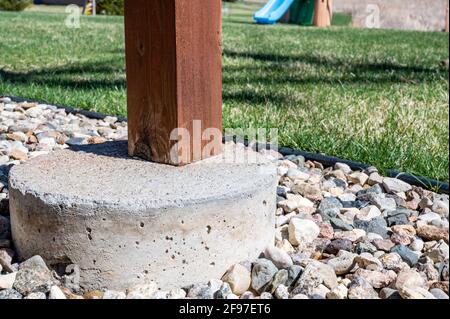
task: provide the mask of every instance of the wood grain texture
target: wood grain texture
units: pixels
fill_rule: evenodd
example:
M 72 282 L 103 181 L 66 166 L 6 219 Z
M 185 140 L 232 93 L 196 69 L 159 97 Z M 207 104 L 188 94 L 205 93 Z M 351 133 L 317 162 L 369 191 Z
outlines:
M 331 26 L 331 24 L 333 13 L 333 1 L 331 0 L 316 0 L 315 8 L 315 12 L 314 16 L 313 25 L 317 27 L 327 27 Z
M 192 157 L 194 146 L 191 139 L 190 157 L 187 161 L 180 159 L 174 161 L 170 156 L 171 149 L 176 145 L 176 141 L 170 141 L 170 133 L 177 128 L 186 128 L 193 138 L 193 120 L 200 120 L 203 128 L 216 128 L 222 131 L 222 86 L 221 63 L 221 0 L 125 0 L 125 25 L 127 76 L 127 93 L 129 128 L 129 155 L 157 162 L 176 165 L 184 165 L 201 159 Z M 208 142 L 203 141 L 202 146 Z M 211 155 L 217 155 L 218 151 Z

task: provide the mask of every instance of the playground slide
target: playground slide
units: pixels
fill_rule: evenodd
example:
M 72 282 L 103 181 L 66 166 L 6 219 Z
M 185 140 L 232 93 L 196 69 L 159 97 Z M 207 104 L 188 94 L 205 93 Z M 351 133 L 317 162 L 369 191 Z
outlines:
M 254 19 L 257 23 L 262 24 L 274 24 L 283 17 L 285 13 L 289 10 L 294 1 L 295 0 L 270 0 L 265 6 L 254 14 Z

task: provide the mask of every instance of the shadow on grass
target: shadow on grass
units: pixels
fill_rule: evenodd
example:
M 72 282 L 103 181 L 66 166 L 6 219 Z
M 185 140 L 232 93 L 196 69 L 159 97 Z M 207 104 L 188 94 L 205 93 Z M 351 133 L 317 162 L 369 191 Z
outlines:
M 65 66 L 49 67 L 26 72 L 16 72 L 0 69 L 0 78 L 12 83 L 23 84 L 38 84 L 50 87 L 69 87 L 72 89 L 91 89 L 93 90 L 103 88 L 125 88 L 126 86 L 124 66 L 121 63 L 121 59 L 113 59 L 115 60 L 96 61 L 74 64 L 70 64 Z
M 388 85 L 398 83 L 416 85 L 425 82 L 435 81 L 437 76 L 444 78 L 448 75 L 448 67 L 428 67 L 390 63 L 363 63 L 349 59 L 327 57 L 310 54 L 296 54 L 291 55 L 250 52 L 240 52 L 227 49 L 222 53 L 225 58 L 248 59 L 262 63 L 233 66 L 225 64 L 223 68 L 224 100 L 259 104 L 272 103 L 276 105 L 288 104 L 292 98 L 289 94 L 279 91 L 273 92 L 270 88 L 256 92 L 250 88 L 246 87 L 246 83 L 266 86 L 281 85 L 327 85 L 357 84 L 364 85 L 371 84 Z M 72 89 L 96 90 L 101 89 L 126 89 L 124 61 L 124 52 L 123 48 L 116 51 L 117 56 L 111 59 L 93 61 L 54 67 L 48 67 L 27 72 L 16 72 L 0 69 L 0 79 L 14 84 L 41 85 L 48 87 L 66 87 Z M 229 85 L 239 85 L 240 89 L 236 91 L 229 90 Z M 320 72 L 311 73 L 311 66 Z
M 410 73 L 410 75 L 416 75 L 412 73 L 434 74 L 441 69 L 444 74 L 444 69 L 439 67 L 433 68 L 418 66 L 410 66 L 391 63 L 352 63 L 351 61 L 340 59 L 335 57 L 331 58 L 308 54 L 289 55 L 271 54 L 248 52 L 241 52 L 230 50 L 224 50 L 223 55 L 227 57 L 245 59 L 243 58 L 248 58 L 259 61 L 282 64 L 288 62 L 298 62 L 310 64 L 350 70 L 357 72 L 382 72 L 393 71 L 405 73 Z

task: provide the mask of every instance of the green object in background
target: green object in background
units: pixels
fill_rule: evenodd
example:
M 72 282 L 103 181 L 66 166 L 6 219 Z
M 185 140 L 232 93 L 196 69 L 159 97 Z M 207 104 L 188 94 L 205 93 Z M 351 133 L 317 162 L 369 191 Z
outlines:
M 290 16 L 290 23 L 292 23 L 307 26 L 312 26 L 313 22 L 315 7 L 315 0 L 296 0 L 291 7 Z

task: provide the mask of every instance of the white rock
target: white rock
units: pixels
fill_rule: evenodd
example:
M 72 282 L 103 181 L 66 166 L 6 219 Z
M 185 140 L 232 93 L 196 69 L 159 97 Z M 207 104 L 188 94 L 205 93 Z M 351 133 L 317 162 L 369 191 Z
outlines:
M 10 274 L 4 275 L 0 275 L 0 290 L 5 289 L 12 289 L 16 278 L 16 274 L 18 273 L 12 273 Z
M 145 299 L 152 299 L 152 298 L 154 294 L 158 289 L 158 288 L 155 282 L 151 281 L 151 282 L 139 284 L 127 290 L 127 299 L 132 299 L 136 297 L 142 296 Z
M 59 300 L 63 299 L 67 299 L 65 295 L 62 291 L 58 286 L 52 286 L 50 290 L 49 297 L 49 299 L 58 300 L 59 298 Z
M 327 295 L 327 299 L 347 299 L 348 293 L 348 288 L 343 284 L 339 284 L 339 285 L 331 290 Z
M 123 292 L 114 291 L 110 290 L 108 290 L 104 292 L 103 299 L 108 300 L 122 299 L 126 299 L 126 294 Z
M 361 209 L 357 215 L 356 216 L 357 219 L 365 221 L 369 221 L 378 217 L 382 215 L 381 211 L 375 206 L 373 205 Z
M 385 177 L 383 180 L 383 185 L 385 189 L 388 193 L 396 193 L 407 192 L 411 190 L 412 190 L 412 186 L 409 184 L 401 180 L 393 178 Z
M 36 107 L 31 108 L 29 109 L 25 112 L 27 116 L 34 118 L 36 118 L 42 115 L 43 111 L 41 108 L 36 106 Z
M 364 186 L 369 178 L 370 177 L 366 174 L 362 172 L 356 172 L 354 173 L 347 176 L 347 177 L 350 182 L 354 184 L 358 184 Z
M 276 299 L 288 299 L 289 297 L 289 293 L 288 288 L 284 285 L 279 285 L 275 291 L 275 293 L 274 294 Z
M 170 291 L 167 296 L 168 299 L 183 299 L 185 298 L 187 294 L 185 290 L 181 289 L 174 289 Z
M 221 280 L 229 284 L 234 294 L 238 295 L 242 294 L 248 290 L 251 284 L 251 273 L 243 266 L 239 264 L 235 264 L 235 265 L 231 267 L 223 277 Z
M 411 269 L 407 269 L 400 272 L 398 275 L 395 285 L 395 287 L 399 292 L 403 299 L 435 299 L 433 295 L 428 292 L 428 284 L 426 280 L 416 271 Z
M 46 294 L 41 292 L 34 292 L 36 293 L 31 293 L 24 298 L 24 299 L 35 300 L 43 300 L 47 299 Z
M 286 269 L 292 266 L 293 264 L 292 258 L 284 251 L 276 247 L 270 246 L 268 247 L 267 247 L 264 253 L 265 257 L 273 262 L 274 265 L 279 269 Z
M 314 241 L 318 237 L 320 233 L 320 228 L 316 224 L 316 223 L 310 220 L 296 218 L 292 218 L 290 222 L 289 227 L 289 240 L 292 245 L 297 246 L 304 243 L 310 243 Z
M 343 171 L 346 174 L 351 174 L 352 172 L 352 170 L 349 165 L 348 165 L 344 163 L 339 163 L 339 162 L 335 164 L 334 169 Z

